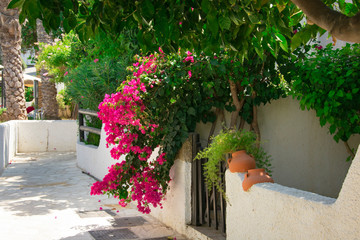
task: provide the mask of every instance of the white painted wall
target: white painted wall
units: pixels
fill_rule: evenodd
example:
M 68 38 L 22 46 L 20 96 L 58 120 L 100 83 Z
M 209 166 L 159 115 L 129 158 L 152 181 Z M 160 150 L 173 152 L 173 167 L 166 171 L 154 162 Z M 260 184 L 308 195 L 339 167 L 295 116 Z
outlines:
M 77 124 L 75 120 L 47 121 L 21 121 L 15 120 L 6 122 L 0 124 L 0 175 L 17 152 L 35 152 L 58 151 L 76 151 Z
M 262 105 L 258 110 L 259 126 L 264 149 L 272 156 L 273 176 L 275 182 L 283 185 L 317 193 L 323 195 L 336 198 L 337 197 L 351 162 L 346 162 L 348 154 L 343 143 L 336 143 L 333 138 L 329 133 L 327 126 L 321 127 L 315 111 L 302 111 L 298 101 L 289 97 L 274 101 L 270 104 Z M 211 124 L 199 124 L 196 131 L 199 133 L 204 147 L 207 140 Z M 360 136 L 355 136 L 349 140 L 351 147 L 356 149 L 360 142 Z M 220 123 L 215 130 L 220 131 Z M 230 115 L 226 114 L 228 124 Z
M 226 172 L 226 191 L 230 204 L 227 204 L 226 222 L 227 222 L 227 240 L 250 239 L 333 239 L 360 239 L 360 187 L 360 151 L 358 151 L 345 180 L 338 199 L 330 198 L 307 192 L 275 184 L 269 183 L 256 184 L 247 192 L 243 191 L 241 186 L 244 178 L 244 174 Z M 333 179 L 338 176 L 332 175 Z
M 85 143 L 77 141 L 76 148 L 77 146 L 77 164 L 79 168 L 95 177 L 100 180 L 108 173 L 108 167 L 118 162 L 111 158 L 110 152 L 110 148 L 106 148 L 106 134 L 103 128 L 102 128 L 99 146 L 97 147 L 93 145 L 86 145 Z M 125 157 L 122 157 L 119 161 Z
M 17 121 L 16 125 L 18 133 L 17 144 L 18 145 L 17 152 L 35 152 L 60 151 L 58 152 L 67 151 L 76 151 L 77 125 L 76 120 L 32 120 L 30 121 Z

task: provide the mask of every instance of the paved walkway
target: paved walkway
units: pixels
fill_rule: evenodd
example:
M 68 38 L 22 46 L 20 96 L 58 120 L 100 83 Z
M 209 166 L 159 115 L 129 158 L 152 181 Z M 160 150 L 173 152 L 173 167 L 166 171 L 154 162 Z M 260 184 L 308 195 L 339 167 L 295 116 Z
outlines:
M 106 196 L 90 196 L 90 187 L 95 180 L 84 174 L 76 166 L 76 155 L 72 153 L 36 153 L 32 154 L 21 154 L 14 158 L 9 166 L 0 177 L 0 239 L 9 240 L 49 240 L 53 239 L 80 240 L 88 240 L 93 239 L 97 240 L 130 239 L 175 239 L 180 240 L 185 238 L 164 225 L 151 216 L 140 214 L 133 205 L 122 209 L 114 199 L 110 199 Z

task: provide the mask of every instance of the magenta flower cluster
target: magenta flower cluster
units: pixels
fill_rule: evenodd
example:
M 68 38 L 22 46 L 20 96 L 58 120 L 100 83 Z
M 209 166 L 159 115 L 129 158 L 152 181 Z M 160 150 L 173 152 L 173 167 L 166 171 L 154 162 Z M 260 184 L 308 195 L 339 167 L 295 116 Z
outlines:
M 133 72 L 119 87 L 119 92 L 109 95 L 105 95 L 104 101 L 99 104 L 98 118 L 102 120 L 106 134 L 107 147 L 111 148 L 110 152 L 113 159 L 118 160 L 125 154 L 125 159 L 111 166 L 108 173 L 102 181 L 94 183 L 91 189 L 91 195 L 97 195 L 108 194 L 113 196 L 118 199 L 121 206 L 125 206 L 132 201 L 137 202 L 138 210 L 144 213 L 150 213 L 151 206 L 156 207 L 158 206 L 163 207 L 161 203 L 164 198 L 170 178 L 168 174 L 171 163 L 167 161 L 165 152 L 160 148 L 158 156 L 152 158 L 155 149 L 160 145 L 166 131 L 159 127 L 156 121 L 156 117 L 152 116 L 152 111 L 146 107 L 151 101 L 152 93 L 158 89 L 160 85 L 166 83 L 162 78 L 167 74 L 164 69 L 168 60 L 160 47 L 159 52 L 145 57 L 137 57 L 135 63 L 127 68 Z M 187 81 L 193 77 L 191 66 L 194 61 L 193 53 L 187 51 L 186 56 L 179 60 L 190 67 L 187 71 L 188 75 L 184 80 Z
M 149 139 L 153 138 L 152 134 L 160 127 L 156 124 L 151 122 L 151 119 L 144 117 L 144 112 L 146 108 L 143 102 L 142 96 L 147 93 L 146 87 L 150 87 L 153 83 L 148 83 L 141 81 L 144 75 L 155 73 L 157 68 L 156 58 L 153 54 L 148 57 L 145 57 L 142 62 L 138 62 L 134 64 L 133 79 L 122 82 L 121 91 L 110 95 L 106 95 L 103 101 L 99 106 L 98 117 L 102 120 L 107 137 L 107 147 L 111 147 L 110 151 L 112 158 L 117 160 L 123 155 L 130 155 L 140 161 L 136 164 L 125 160 L 110 167 L 108 173 L 102 181 L 94 183 L 91 189 L 91 195 L 98 195 L 108 193 L 119 199 L 119 205 L 124 206 L 131 201 L 137 201 L 138 210 L 144 213 L 149 213 L 151 204 L 155 207 L 161 206 L 161 201 L 164 197 L 163 189 L 158 181 L 159 175 L 156 171 L 156 167 L 162 165 L 166 162 L 165 153 L 160 153 L 154 162 L 149 160 L 155 147 L 145 146 L 138 142 L 139 137 Z

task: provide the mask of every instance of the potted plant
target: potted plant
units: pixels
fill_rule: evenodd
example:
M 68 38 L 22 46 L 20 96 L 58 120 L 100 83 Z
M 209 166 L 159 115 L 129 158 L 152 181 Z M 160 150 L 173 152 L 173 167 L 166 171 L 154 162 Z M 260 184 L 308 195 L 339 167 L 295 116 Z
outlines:
M 220 181 L 221 174 L 219 172 L 219 165 L 222 161 L 226 161 L 226 154 L 232 154 L 232 158 L 228 160 L 229 164 L 241 155 L 248 159 L 245 160 L 247 166 L 238 168 L 243 171 L 256 167 L 265 169 L 269 173 L 271 172 L 270 168 L 271 166 L 270 157 L 261 147 L 257 147 L 257 143 L 256 136 L 253 132 L 245 130 L 240 130 L 226 129 L 221 131 L 218 135 L 214 136 L 209 146 L 202 151 L 198 153 L 195 159 L 207 158 L 208 160 L 204 165 L 204 170 L 205 180 L 209 189 L 215 186 L 220 192 L 224 194 L 224 190 L 221 186 Z M 231 171 L 233 172 L 238 167 L 230 167 Z M 255 163 L 251 163 L 251 159 L 255 159 Z

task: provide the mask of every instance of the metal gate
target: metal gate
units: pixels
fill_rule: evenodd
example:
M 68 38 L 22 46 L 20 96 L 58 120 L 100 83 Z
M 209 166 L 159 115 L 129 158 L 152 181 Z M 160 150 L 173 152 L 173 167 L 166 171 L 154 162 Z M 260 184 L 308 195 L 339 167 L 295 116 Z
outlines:
M 206 163 L 207 159 L 202 159 L 193 161 L 192 166 L 192 225 L 199 226 L 205 226 L 213 228 L 220 231 L 225 234 L 226 230 L 226 225 L 225 221 L 226 217 L 226 202 L 222 194 L 214 187 L 209 190 L 206 185 L 204 175 L 204 171 L 203 164 Z M 193 134 L 192 137 L 192 154 L 193 160 L 196 155 L 201 149 L 201 145 L 199 141 L 199 134 Z M 226 163 L 224 162 L 219 168 L 219 173 L 221 176 L 221 185 L 225 187 L 225 181 L 224 176 L 226 169 Z

